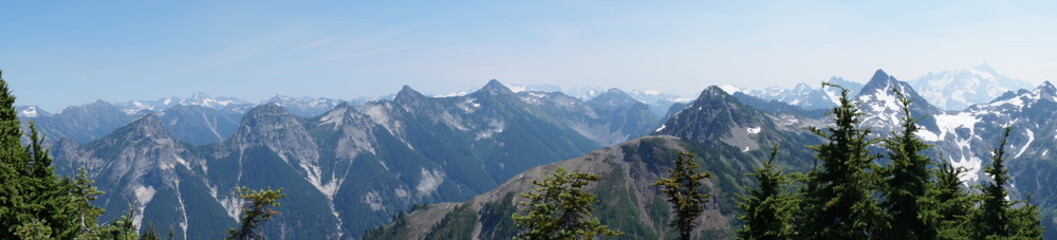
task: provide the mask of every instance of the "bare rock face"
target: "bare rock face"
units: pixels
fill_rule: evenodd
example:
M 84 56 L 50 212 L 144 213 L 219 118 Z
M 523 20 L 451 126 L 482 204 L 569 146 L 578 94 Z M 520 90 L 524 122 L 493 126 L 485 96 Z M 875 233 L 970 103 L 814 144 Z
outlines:
M 273 103 L 268 103 L 256 107 L 250 110 L 244 118 L 242 124 L 234 134 L 229 145 L 242 151 L 253 146 L 264 146 L 277 153 L 283 160 L 295 165 L 305 164 L 314 165 L 318 162 L 319 152 L 312 135 L 304 127 L 301 119 L 289 113 L 285 108 Z

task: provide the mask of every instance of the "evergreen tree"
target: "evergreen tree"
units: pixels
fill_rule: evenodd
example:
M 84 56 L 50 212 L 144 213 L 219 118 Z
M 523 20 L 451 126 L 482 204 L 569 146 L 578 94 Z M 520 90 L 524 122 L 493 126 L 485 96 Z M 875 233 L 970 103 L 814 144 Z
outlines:
M 997 148 L 993 149 L 992 162 L 983 170 L 994 180 L 982 186 L 982 195 L 978 210 L 975 212 L 974 227 L 972 228 L 973 238 L 978 239 L 1042 239 L 1041 222 L 1038 218 L 1039 208 L 1027 201 L 1017 202 L 1009 202 L 1008 197 L 1008 191 L 1005 187 L 1009 180 L 1008 171 L 1005 167 L 1005 147 L 1011 128 L 1007 126 Z M 1022 204 L 1018 208 L 1014 208 L 1014 204 Z
M 968 218 L 972 210 L 974 202 L 973 198 L 964 188 L 959 176 L 967 171 L 963 168 L 955 168 L 950 163 L 944 162 L 935 171 L 936 179 L 932 186 L 929 190 L 927 207 L 929 210 L 926 216 L 931 225 L 937 227 L 937 239 L 964 239 L 969 233 L 967 224 L 969 223 Z
M 1005 167 L 1005 147 L 1011 128 L 1007 127 L 998 145 L 998 148 L 992 149 L 992 162 L 983 171 L 993 178 L 993 181 L 982 186 L 982 201 L 980 205 L 975 228 L 976 232 L 975 236 L 978 240 L 993 237 L 1002 238 L 1010 236 L 1008 224 L 1010 219 L 1008 215 L 1009 207 L 1009 201 L 1007 200 L 1008 192 L 1004 187 L 1007 183 L 1008 179 L 1007 175 L 1008 171 Z
M 25 240 L 50 240 L 53 230 L 43 221 L 35 218 L 32 222 L 24 224 L 19 226 L 16 232 L 16 236 L 20 239 Z
M 873 170 L 879 168 L 872 163 L 876 156 L 866 149 L 873 143 L 865 139 L 871 130 L 859 128 L 861 112 L 848 96 L 848 90 L 836 85 L 822 83 L 826 86 L 837 87 L 841 90 L 840 104 L 831 111 L 834 116 L 835 124 L 825 129 L 809 127 L 812 132 L 828 141 L 826 143 L 809 147 L 817 152 L 816 165 L 806 178 L 806 188 L 803 211 L 798 220 L 798 233 L 808 239 L 868 239 L 875 235 L 882 229 L 883 219 L 880 208 L 873 197 L 875 184 L 878 180 Z
M 161 239 L 158 234 L 157 230 L 153 224 L 154 223 L 148 222 L 145 230 L 143 234 L 139 236 L 138 240 L 161 240 Z
M 703 193 L 701 188 L 704 184 L 703 180 L 712 177 L 707 173 L 702 173 L 698 172 L 699 165 L 694 162 L 694 154 L 689 152 L 682 152 L 674 162 L 674 168 L 668 170 L 670 176 L 656 181 L 653 185 L 662 187 L 662 192 L 666 195 L 669 202 L 674 210 L 675 215 L 669 225 L 677 228 L 679 232 L 679 240 L 686 240 L 690 239 L 693 228 L 697 225 L 695 221 L 704 211 L 704 203 L 708 202 L 710 194 Z
M 71 193 L 75 191 L 73 182 L 67 177 L 61 177 L 56 174 L 52 166 L 52 161 L 47 150 L 43 146 L 44 137 L 39 134 L 33 122 L 29 124 L 30 131 L 29 140 L 30 144 L 27 148 L 29 156 L 28 171 L 23 172 L 27 190 L 25 195 L 28 202 L 26 209 L 36 218 L 43 220 L 53 231 L 54 237 L 62 239 L 71 238 L 79 234 L 82 230 L 80 221 L 80 217 L 75 208 L 75 196 Z
M 748 174 L 756 179 L 759 185 L 755 188 L 747 190 L 749 194 L 741 196 L 737 205 L 741 212 L 740 218 L 743 222 L 742 227 L 738 232 L 738 239 L 750 240 L 773 239 L 784 239 L 788 237 L 785 233 L 788 224 L 789 196 L 785 194 L 785 185 L 789 183 L 788 178 L 783 174 L 781 169 L 773 164 L 778 152 L 778 146 L 776 145 L 769 158 L 761 167 L 755 168 L 755 173 Z
M 1041 226 L 1040 209 L 1037 205 L 1031 204 L 1031 196 L 1029 195 L 1026 200 L 1014 203 L 1014 205 L 1019 205 L 1019 207 L 1015 208 L 1010 211 L 1010 221 L 1009 225 L 1013 228 L 1009 230 L 1011 235 L 1010 239 L 1042 239 L 1043 234 L 1043 230 Z
M 23 146 L 22 141 L 23 133 L 14 106 L 15 99 L 0 73 L 0 189 L 3 193 L 0 197 L 0 239 L 14 239 L 21 225 L 30 225 L 23 229 L 41 229 L 36 225 L 45 225 L 49 230 L 49 237 L 67 239 L 75 237 L 79 229 L 79 225 L 74 216 L 73 199 L 69 193 L 73 187 L 68 178 L 56 176 L 51 165 L 52 161 L 43 145 L 44 140 L 31 122 L 30 127 L 29 146 Z
M 23 172 L 27 169 L 29 156 L 22 145 L 21 138 L 22 134 L 20 123 L 13 106 L 15 99 L 2 76 L 2 71 L 0 71 L 0 192 L 4 193 L 0 195 L 0 239 L 16 239 L 16 232 L 23 223 L 27 223 L 41 221 L 34 217 L 26 209 L 26 204 L 30 202 L 25 195 L 27 184 Z
M 244 187 L 236 188 L 236 192 L 232 195 L 245 201 L 242 207 L 242 215 L 240 219 L 239 226 L 229 231 L 230 236 L 226 239 L 244 240 L 255 239 L 265 239 L 261 226 L 273 216 L 280 213 L 272 210 L 271 207 L 279 206 L 278 199 L 287 196 L 283 192 L 282 188 L 275 190 L 268 189 L 264 190 L 254 190 Z
M 88 178 L 87 170 L 83 167 L 79 167 L 77 176 L 74 181 L 74 200 L 72 203 L 73 207 L 76 211 L 80 225 L 80 232 L 77 234 L 84 234 L 90 231 L 97 226 L 97 219 L 105 212 L 102 208 L 92 205 L 90 202 L 98 198 L 97 197 L 105 192 L 99 190 L 93 185 L 94 181 Z
M 892 132 L 892 136 L 884 140 L 883 145 L 888 150 L 888 157 L 891 161 L 883 173 L 883 185 L 882 189 L 884 200 L 881 204 L 887 212 L 888 224 L 892 229 L 885 232 L 887 239 L 935 239 L 937 229 L 924 219 L 926 210 L 922 207 L 925 200 L 931 177 L 928 169 L 931 164 L 931 159 L 920 152 L 931 147 L 914 135 L 921 128 L 917 123 L 921 120 L 911 117 L 910 105 L 912 101 L 897 89 L 892 89 L 898 97 L 902 113 L 902 132 Z
M 526 198 L 529 202 L 520 202 L 524 207 L 519 213 L 515 213 L 512 217 L 520 229 L 516 239 L 536 240 L 541 239 L 591 239 L 602 236 L 619 236 L 623 234 L 610 229 L 606 226 L 601 224 L 597 218 L 593 218 L 593 209 L 592 204 L 599 202 L 593 194 L 585 192 L 583 188 L 590 183 L 601 179 L 600 175 L 574 172 L 568 172 L 563 168 L 559 168 L 550 176 L 546 177 L 543 181 L 533 180 L 534 191 L 522 193 L 522 197 Z

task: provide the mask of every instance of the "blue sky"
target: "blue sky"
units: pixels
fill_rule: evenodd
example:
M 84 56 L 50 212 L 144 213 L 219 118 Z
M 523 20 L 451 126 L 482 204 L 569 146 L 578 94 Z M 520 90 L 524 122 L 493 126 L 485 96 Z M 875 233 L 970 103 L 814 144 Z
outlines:
M 390 94 L 406 84 L 426 93 L 444 93 L 475 89 L 494 78 L 508 84 L 550 84 L 569 87 L 593 86 L 659 90 L 691 96 L 708 86 L 731 83 L 752 88 L 771 85 L 790 86 L 798 82 L 816 83 L 835 75 L 863 82 L 879 67 L 906 81 L 928 72 L 964 68 L 986 62 L 1008 76 L 1036 83 L 1054 78 L 1057 51 L 1057 4 L 1048 2 L 1002 1 L 485 1 L 386 1 L 382 3 L 360 3 L 348 1 L 220 1 L 172 2 L 150 1 L 82 1 L 56 2 L 20 1 L 5 3 L 0 29 L 0 68 L 22 104 L 38 104 L 50 111 L 99 99 L 117 101 L 191 95 L 194 91 L 258 101 L 276 94 L 344 98 Z

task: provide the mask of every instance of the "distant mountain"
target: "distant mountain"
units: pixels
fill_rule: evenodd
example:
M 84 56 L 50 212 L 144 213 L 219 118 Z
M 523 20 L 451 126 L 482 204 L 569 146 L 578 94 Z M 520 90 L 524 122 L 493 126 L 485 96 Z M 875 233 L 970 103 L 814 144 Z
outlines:
M 790 113 L 812 118 L 823 118 L 830 109 L 821 109 L 807 110 L 800 107 L 776 100 L 766 100 L 748 95 L 742 92 L 735 92 L 730 94 L 739 101 L 756 109 L 767 112 L 774 113 Z
M 594 98 L 586 103 L 597 111 L 596 112 L 604 116 L 611 125 L 611 129 L 618 129 L 632 138 L 648 134 L 652 132 L 653 128 L 659 125 L 659 120 L 651 106 L 636 99 L 621 90 L 614 88 Z M 615 144 L 615 142 L 609 144 Z
M 204 93 L 194 93 L 190 98 L 170 97 L 163 98 L 156 100 L 138 100 L 121 103 L 115 105 L 123 109 L 130 114 L 147 110 L 147 111 L 158 112 L 166 110 L 174 106 L 180 105 L 191 106 L 198 106 L 216 109 L 223 109 L 227 108 L 232 109 L 237 112 L 243 112 L 254 105 L 254 104 L 232 97 L 212 97 Z
M 530 91 L 518 93 L 522 100 L 539 108 L 555 119 L 586 137 L 594 141 L 606 146 L 618 143 L 647 134 L 659 124 L 658 120 L 646 105 L 634 99 L 619 89 L 612 89 L 606 93 L 598 96 L 588 102 L 559 92 L 542 92 Z
M 1000 96 L 1006 92 L 1032 88 L 1032 84 L 1020 79 L 1013 79 L 999 73 L 989 65 L 984 64 L 966 69 L 945 71 L 927 74 L 909 83 L 929 101 L 944 110 L 963 110 L 974 104 L 986 103 Z
M 52 114 L 48 112 L 35 105 L 30 106 L 16 106 L 16 112 L 19 118 L 27 118 L 48 117 Z
M 216 143 L 223 141 L 231 136 L 236 130 L 243 115 L 242 113 L 226 109 L 222 110 L 200 106 L 190 105 L 176 105 L 166 110 L 161 114 L 161 118 L 165 126 L 172 134 L 175 139 L 195 145 L 202 145 Z
M 24 113 L 19 115 L 24 118 L 23 125 L 31 121 L 35 122 L 36 126 L 48 139 L 57 140 L 63 138 L 68 138 L 84 143 L 99 138 L 131 122 L 140 113 L 136 112 L 130 113 L 121 108 L 104 101 L 99 100 L 89 104 L 69 107 L 54 114 L 41 114 L 41 110 L 37 110 L 37 115 L 33 117 Z M 32 108 L 22 108 L 27 110 Z
M 687 103 L 693 101 L 694 97 L 687 97 L 664 93 L 664 92 L 653 90 L 634 90 L 627 93 L 631 96 L 631 97 L 648 105 L 657 118 L 664 118 L 664 115 L 673 104 L 682 103 Z
M 808 110 L 828 109 L 837 105 L 837 101 L 838 93 L 835 89 L 818 85 L 810 85 L 803 83 L 799 83 L 792 89 L 787 89 L 779 87 L 769 87 L 763 90 L 746 90 L 735 86 L 729 85 L 724 86 L 725 90 L 730 93 L 741 92 L 745 94 L 765 100 L 773 100 L 782 102 Z M 826 81 L 826 82 L 838 85 L 850 90 L 853 97 L 863 86 L 863 84 L 846 80 L 839 77 L 833 77 Z
M 898 96 L 892 89 L 898 90 L 912 101 L 911 110 L 913 116 L 929 116 L 942 113 L 942 110 L 932 105 L 907 83 L 896 79 L 879 68 L 867 84 L 854 97 L 864 115 L 861 120 L 863 126 L 871 128 L 876 133 L 885 134 L 896 129 L 899 125 L 899 120 L 902 114 L 898 100 Z M 925 118 L 918 124 L 927 129 L 937 129 L 936 118 Z
M 275 103 L 288 109 L 291 114 L 304 117 L 311 117 L 318 116 L 332 109 L 345 101 L 341 100 L 326 98 L 304 97 L 299 98 L 279 95 L 276 95 L 262 102 L 263 103 Z

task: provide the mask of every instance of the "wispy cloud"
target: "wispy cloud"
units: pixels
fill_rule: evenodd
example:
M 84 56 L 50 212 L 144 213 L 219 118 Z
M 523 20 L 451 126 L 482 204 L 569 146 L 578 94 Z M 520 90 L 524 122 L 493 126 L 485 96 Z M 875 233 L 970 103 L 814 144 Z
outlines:
M 265 35 L 256 37 L 236 43 L 225 49 L 205 57 L 203 59 L 200 64 L 191 67 L 190 72 L 198 72 L 243 61 L 251 58 L 259 56 L 276 49 L 280 46 L 287 43 L 301 35 L 303 31 L 298 29 L 289 28 L 275 31 Z
M 334 55 L 326 58 L 328 60 L 336 60 L 354 58 L 371 55 L 388 52 L 397 51 L 401 49 L 396 47 L 388 47 L 386 48 L 381 48 L 371 49 L 363 51 L 345 54 Z
M 326 45 L 339 39 L 340 37 L 336 36 L 332 36 L 314 41 L 296 47 L 293 49 L 299 51 L 317 48 Z

